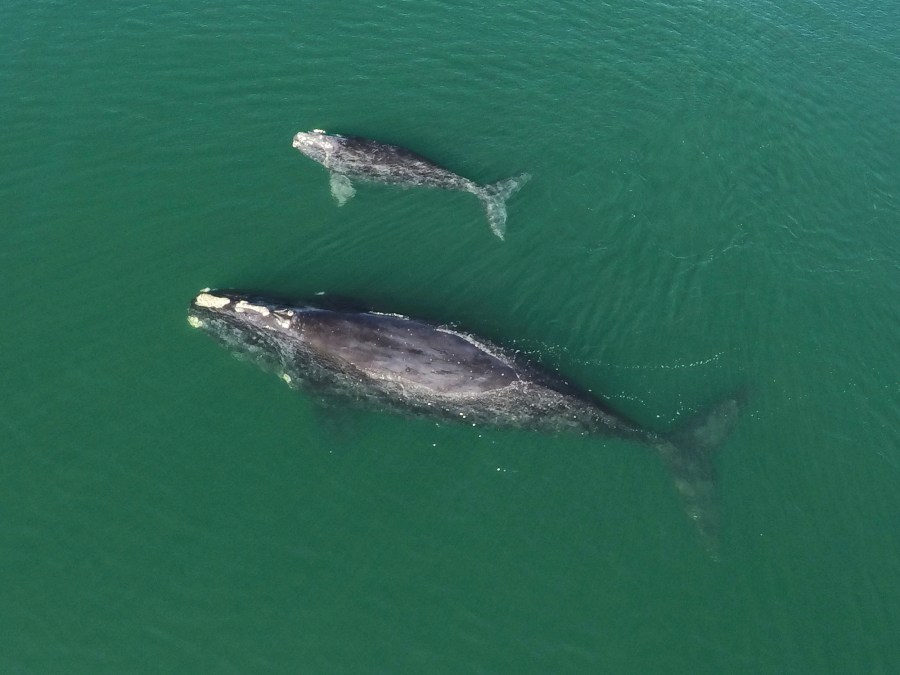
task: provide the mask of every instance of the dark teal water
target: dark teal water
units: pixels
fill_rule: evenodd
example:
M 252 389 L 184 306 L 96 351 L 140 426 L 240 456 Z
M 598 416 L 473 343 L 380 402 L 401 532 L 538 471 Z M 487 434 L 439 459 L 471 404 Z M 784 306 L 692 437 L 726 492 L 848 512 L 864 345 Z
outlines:
M 0 272 L 6 307 L 0 327 L 0 671 L 15 673 L 187 672 L 412 673 L 891 673 L 900 670 L 900 196 L 900 6 L 892 2 L 495 3 L 389 2 L 365 6 L 302 2 L 105 4 L 10 1 L 0 6 Z M 300 297 L 323 291 L 357 297 L 381 309 L 455 323 L 558 369 L 648 425 L 664 430 L 734 387 L 750 391 L 749 408 L 719 457 L 723 520 L 721 560 L 715 564 L 698 545 L 658 457 L 627 443 L 457 427 L 349 411 L 325 414 L 276 379 L 232 358 L 185 323 L 187 302 L 205 286 L 247 288 Z M 333 204 L 325 171 L 290 148 L 293 132 L 315 127 L 400 143 L 482 183 L 528 171 L 534 179 L 510 201 L 507 240 L 492 237 L 476 200 L 465 194 L 366 186 L 342 209 Z

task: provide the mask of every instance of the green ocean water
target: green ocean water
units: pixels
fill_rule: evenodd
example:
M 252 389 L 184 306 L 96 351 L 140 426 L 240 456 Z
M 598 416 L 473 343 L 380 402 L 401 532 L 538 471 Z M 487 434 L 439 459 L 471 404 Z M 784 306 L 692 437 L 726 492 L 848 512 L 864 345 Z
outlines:
M 10 0 L 0 6 L 0 270 L 5 302 L 0 341 L 0 673 L 892 673 L 900 671 L 900 7 L 893 2 L 447 2 L 76 3 Z M 272 376 L 234 359 L 186 323 L 187 302 L 203 287 L 228 287 L 307 298 L 320 291 L 354 297 L 379 309 L 459 325 L 558 370 L 648 426 L 664 431 L 730 390 L 747 389 L 749 406 L 718 458 L 722 512 L 721 560 L 713 562 L 698 544 L 658 456 L 625 442 L 533 435 L 319 407 Z M 495 239 L 472 195 L 363 185 L 344 207 L 335 206 L 324 170 L 291 148 L 292 134 L 316 127 L 402 144 L 480 183 L 528 172 L 534 177 L 510 202 L 506 242 Z

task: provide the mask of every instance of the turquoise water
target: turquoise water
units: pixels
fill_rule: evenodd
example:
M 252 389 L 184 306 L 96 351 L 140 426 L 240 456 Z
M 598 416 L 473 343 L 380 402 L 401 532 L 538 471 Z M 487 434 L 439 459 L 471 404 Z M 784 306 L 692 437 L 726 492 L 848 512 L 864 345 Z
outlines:
M 0 672 L 892 673 L 900 669 L 900 349 L 900 78 L 900 6 L 892 2 L 592 3 L 386 2 L 370 6 L 285 2 L 236 4 L 13 2 L 0 7 L 0 267 L 7 308 L 0 329 L 0 477 Z M 658 457 L 626 443 L 449 426 L 370 413 L 323 411 L 270 375 L 233 359 L 185 323 L 188 300 L 205 286 L 251 289 L 301 297 L 324 291 L 358 298 L 378 308 L 456 324 L 555 367 L 649 426 L 664 430 L 737 386 L 750 391 L 749 409 L 719 456 L 723 527 L 720 562 L 712 562 L 696 541 Z M 495 239 L 472 195 L 364 185 L 344 208 L 334 205 L 324 170 L 290 148 L 293 132 L 317 127 L 400 143 L 482 183 L 528 171 L 534 178 L 510 202 L 506 242 Z

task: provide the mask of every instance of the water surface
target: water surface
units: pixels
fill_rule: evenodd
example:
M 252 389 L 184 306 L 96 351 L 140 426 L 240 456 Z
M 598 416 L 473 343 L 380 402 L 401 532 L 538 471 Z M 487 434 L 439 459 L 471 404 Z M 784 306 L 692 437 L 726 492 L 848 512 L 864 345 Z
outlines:
M 0 331 L 2 520 L 0 524 L 0 670 L 7 672 L 498 672 L 890 673 L 900 668 L 900 433 L 900 314 L 899 13 L 895 2 L 583 3 L 386 2 L 368 7 L 304 2 L 103 4 L 11 1 L 0 7 L 0 210 L 0 275 L 8 303 Z M 539 436 L 340 411 L 325 414 L 273 377 L 231 358 L 185 323 L 187 301 L 204 286 L 244 288 L 300 297 L 323 291 L 359 298 L 377 308 L 457 324 L 553 366 L 648 426 L 665 429 L 737 386 L 751 391 L 749 409 L 719 457 L 723 519 L 722 560 L 714 564 L 697 544 L 659 459 L 628 443 Z M 534 179 L 510 201 L 506 243 L 493 237 L 472 195 L 367 185 L 342 209 L 333 203 L 324 170 L 290 148 L 293 132 L 316 127 L 402 144 L 482 183 L 528 171 Z

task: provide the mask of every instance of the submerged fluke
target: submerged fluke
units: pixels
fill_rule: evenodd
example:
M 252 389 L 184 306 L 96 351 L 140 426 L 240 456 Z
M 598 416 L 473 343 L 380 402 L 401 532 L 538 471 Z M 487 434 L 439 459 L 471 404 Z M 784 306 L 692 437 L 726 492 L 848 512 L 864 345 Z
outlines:
M 502 240 L 505 238 L 506 223 L 507 219 L 506 201 L 522 187 L 530 178 L 529 174 L 525 173 L 516 177 L 497 182 L 484 187 L 478 194 L 484 205 L 488 221 L 494 234 Z
M 673 479 L 677 492 L 688 517 L 696 526 L 704 546 L 715 558 L 718 554 L 720 522 L 717 474 L 715 464 L 715 455 L 737 423 L 745 399 L 742 394 L 729 397 L 701 413 L 659 442 L 657 447 Z

